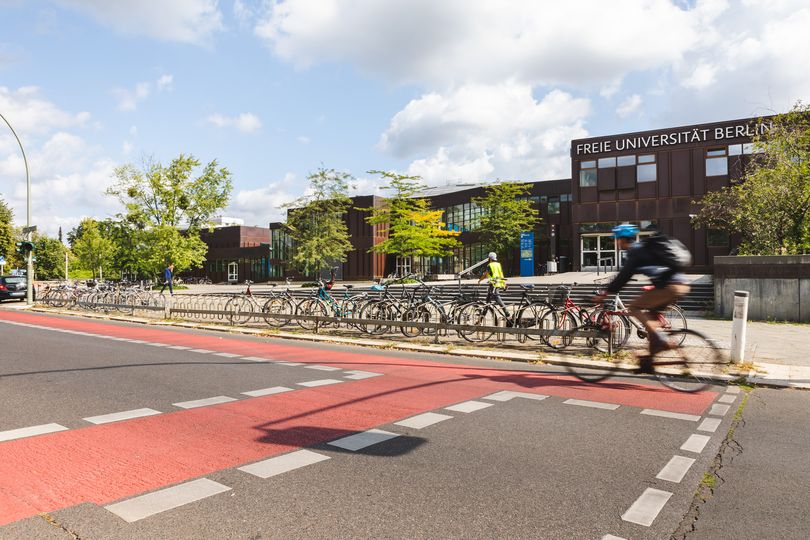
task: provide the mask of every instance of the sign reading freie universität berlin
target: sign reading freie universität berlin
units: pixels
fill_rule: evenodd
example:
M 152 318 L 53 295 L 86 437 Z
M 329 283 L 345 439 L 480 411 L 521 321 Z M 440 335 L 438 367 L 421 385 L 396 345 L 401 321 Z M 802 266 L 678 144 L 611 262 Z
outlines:
M 534 276 L 534 232 L 520 232 L 520 277 L 529 277 Z

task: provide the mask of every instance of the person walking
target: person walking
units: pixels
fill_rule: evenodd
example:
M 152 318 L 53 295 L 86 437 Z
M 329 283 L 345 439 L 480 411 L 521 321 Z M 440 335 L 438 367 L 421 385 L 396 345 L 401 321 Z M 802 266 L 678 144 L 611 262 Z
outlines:
M 173 275 L 174 265 L 170 263 L 164 270 L 163 275 L 163 285 L 160 294 L 164 294 L 165 289 L 168 284 L 170 295 L 173 296 Z
M 478 283 L 488 278 L 489 287 L 487 297 L 487 302 L 494 301 L 506 311 L 507 308 L 500 295 L 500 289 L 506 289 L 506 280 L 501 265 L 497 260 L 497 254 L 491 251 L 488 255 L 488 262 L 485 268 L 484 274 L 479 278 Z

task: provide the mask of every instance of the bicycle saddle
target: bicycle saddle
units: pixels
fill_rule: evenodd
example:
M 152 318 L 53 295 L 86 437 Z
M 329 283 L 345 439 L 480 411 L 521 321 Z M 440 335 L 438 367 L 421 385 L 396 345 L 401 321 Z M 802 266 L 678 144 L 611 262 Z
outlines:
M 355 286 L 351 284 L 346 284 L 348 285 L 344 285 L 344 288 L 349 289 L 351 289 Z
M 520 284 L 520 287 L 524 289 L 525 290 L 531 290 L 535 287 L 534 286 L 533 284 Z
M 655 289 L 655 286 L 653 285 L 645 285 L 641 287 L 643 291 L 649 291 Z

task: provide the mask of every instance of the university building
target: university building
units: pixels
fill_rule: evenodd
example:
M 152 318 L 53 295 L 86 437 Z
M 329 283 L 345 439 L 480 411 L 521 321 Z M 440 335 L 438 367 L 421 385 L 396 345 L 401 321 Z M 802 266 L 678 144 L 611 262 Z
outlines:
M 554 180 L 540 179 L 530 182 L 530 201 L 538 210 L 542 221 L 534 231 L 526 231 L 511 257 L 500 253 L 502 259 L 522 260 L 521 270 L 536 275 L 549 260 L 558 261 L 558 270 L 596 270 L 598 266 L 616 268 L 624 259 L 610 232 L 617 223 L 630 222 L 640 226 L 640 237 L 658 231 L 682 241 L 694 255 L 693 273 L 711 273 L 713 256 L 730 254 L 738 240 L 720 231 L 693 228 L 691 218 L 702 195 L 739 181 L 754 152 L 752 138 L 770 128 L 770 119 L 745 119 L 581 139 L 571 142 L 571 179 Z M 340 267 L 339 278 L 363 280 L 413 270 L 433 274 L 453 274 L 485 258 L 487 250 L 476 231 L 482 213 L 472 199 L 486 195 L 483 185 L 458 184 L 427 189 L 422 196 L 430 198 L 433 209 L 441 209 L 448 229 L 458 231 L 461 247 L 451 256 L 411 261 L 369 252 L 371 247 L 385 240 L 385 230 L 365 223 L 368 212 L 357 209 L 384 205 L 384 199 L 377 196 L 356 196 L 346 218 L 354 249 Z M 293 246 L 281 223 L 271 223 L 268 228 L 236 226 L 220 227 L 202 237 L 209 245 L 208 261 L 198 275 L 206 275 L 215 281 L 267 281 L 293 275 L 288 264 Z M 511 274 L 519 273 L 515 263 Z

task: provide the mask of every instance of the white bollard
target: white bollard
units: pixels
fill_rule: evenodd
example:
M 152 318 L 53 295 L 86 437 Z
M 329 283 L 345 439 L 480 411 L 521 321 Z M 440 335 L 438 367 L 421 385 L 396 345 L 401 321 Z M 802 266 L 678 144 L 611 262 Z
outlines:
M 749 295 L 749 291 L 735 291 L 734 296 L 733 311 L 732 332 L 730 353 L 732 362 L 739 363 L 744 361 L 746 338 L 746 331 L 748 307 Z

